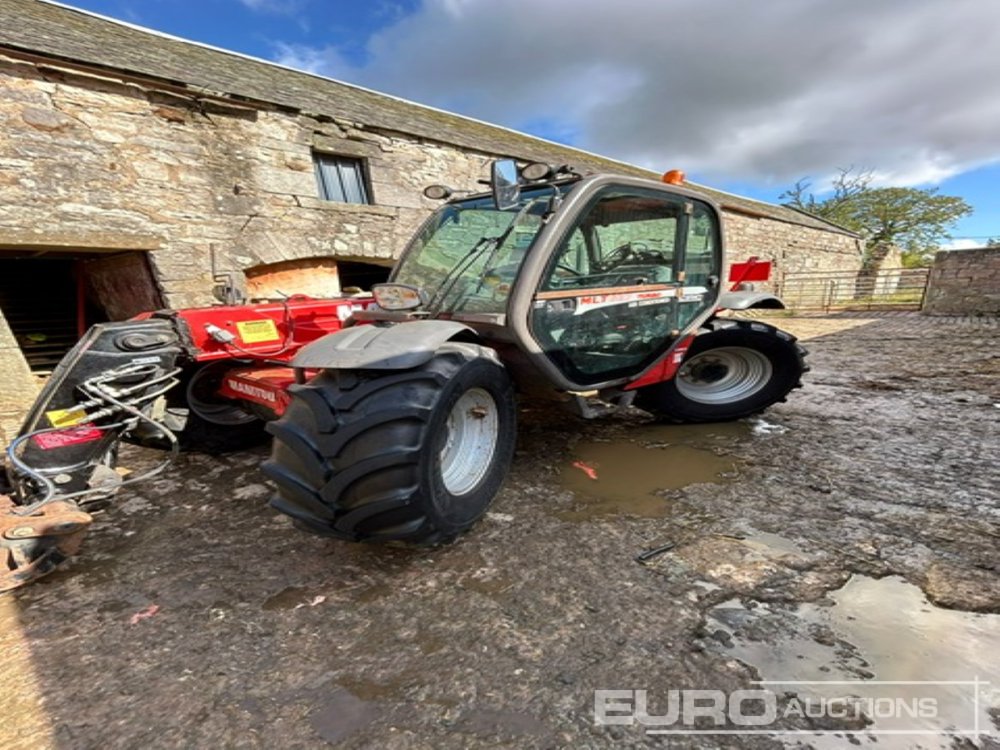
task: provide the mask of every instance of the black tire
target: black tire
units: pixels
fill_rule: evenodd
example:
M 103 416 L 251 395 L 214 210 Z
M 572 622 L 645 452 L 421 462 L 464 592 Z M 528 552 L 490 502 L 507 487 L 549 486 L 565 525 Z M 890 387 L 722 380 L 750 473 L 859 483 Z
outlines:
M 282 417 L 266 427 L 274 437 L 272 455 L 263 468 L 279 489 L 271 501 L 272 507 L 292 517 L 300 529 L 353 541 L 406 541 L 424 546 L 449 541 L 472 526 L 483 514 L 499 490 L 512 460 L 516 435 L 516 410 L 512 383 L 493 350 L 469 343 L 447 342 L 425 365 L 406 371 L 326 371 L 306 384 L 291 387 L 292 402 Z M 447 488 L 442 471 L 442 452 L 450 439 L 449 416 L 463 396 L 485 392 L 495 407 L 495 416 L 469 410 L 470 419 L 495 419 L 495 432 L 490 424 L 491 454 L 473 474 L 482 473 L 457 495 Z
M 185 452 L 196 452 L 212 455 L 218 455 L 245 450 L 268 443 L 269 437 L 264 428 L 265 422 L 259 419 L 251 423 L 236 426 L 214 424 L 203 419 L 189 409 L 182 427 L 176 434 L 180 444 L 180 449 Z
M 241 408 L 236 402 L 214 396 L 223 375 L 233 364 L 228 361 L 193 366 L 181 375 L 181 382 L 168 393 L 163 424 L 176 435 L 181 451 L 217 455 L 248 449 L 265 443 L 270 439 L 264 428 L 265 420 Z M 128 439 L 139 444 L 166 450 L 170 445 L 162 434 L 150 427 L 141 425 Z
M 665 419 L 686 423 L 731 421 L 758 413 L 775 403 L 785 401 L 789 392 L 801 386 L 801 376 L 809 369 L 805 362 L 806 351 L 791 334 L 761 322 L 714 318 L 706 324 L 706 331 L 695 338 L 674 378 L 639 390 L 635 402 L 637 406 Z

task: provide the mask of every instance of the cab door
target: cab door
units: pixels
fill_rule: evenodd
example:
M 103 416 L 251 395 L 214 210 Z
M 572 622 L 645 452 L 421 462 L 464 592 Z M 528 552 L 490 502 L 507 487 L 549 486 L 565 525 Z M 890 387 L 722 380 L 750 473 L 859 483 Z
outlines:
M 550 361 L 569 382 L 585 386 L 635 375 L 657 359 L 694 322 L 715 304 L 720 266 L 719 224 L 713 207 L 686 196 L 653 189 L 611 185 L 598 189 L 557 244 L 535 294 L 529 322 L 530 333 Z

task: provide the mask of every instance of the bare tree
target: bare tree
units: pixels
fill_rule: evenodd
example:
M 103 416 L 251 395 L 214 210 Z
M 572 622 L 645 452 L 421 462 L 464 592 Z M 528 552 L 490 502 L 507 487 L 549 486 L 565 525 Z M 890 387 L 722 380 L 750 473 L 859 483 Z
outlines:
M 820 201 L 810 190 L 813 184 L 806 179 L 801 179 L 791 188 L 778 196 L 788 205 L 845 227 L 852 219 L 851 206 L 858 196 L 867 191 L 874 176 L 873 170 L 868 168 L 858 168 L 852 165 L 838 168 L 838 174 L 831 182 L 832 194 Z

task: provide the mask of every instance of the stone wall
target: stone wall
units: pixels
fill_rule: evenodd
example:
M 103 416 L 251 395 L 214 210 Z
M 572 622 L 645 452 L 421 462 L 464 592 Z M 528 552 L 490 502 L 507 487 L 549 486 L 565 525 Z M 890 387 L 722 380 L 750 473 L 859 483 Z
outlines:
M 210 303 L 210 245 L 221 249 L 220 266 L 237 269 L 305 257 L 329 256 L 388 263 L 434 204 L 421 196 L 422 187 L 433 182 L 469 186 L 485 174 L 489 156 L 362 129 L 351 124 L 274 111 L 201 106 L 132 85 L 70 73 L 39 73 L 33 66 L 0 59 L 0 116 L 6 136 L 0 143 L 0 246 L 82 247 L 148 249 L 167 303 L 175 307 Z M 312 157 L 314 151 L 365 158 L 375 205 L 344 204 L 319 199 Z
M 0 449 L 6 446 L 15 435 L 24 414 L 25 407 L 33 402 L 37 393 L 37 379 L 32 375 L 4 318 L 0 314 Z
M 725 230 L 728 262 L 740 262 L 753 255 L 773 262 L 772 279 L 776 281 L 785 273 L 816 271 L 856 271 L 860 269 L 862 244 L 860 240 L 847 234 L 825 231 L 730 211 L 725 217 Z
M 935 314 L 1000 315 L 1000 248 L 981 248 L 966 250 L 942 251 L 937 253 L 930 274 L 923 309 L 924 313 Z

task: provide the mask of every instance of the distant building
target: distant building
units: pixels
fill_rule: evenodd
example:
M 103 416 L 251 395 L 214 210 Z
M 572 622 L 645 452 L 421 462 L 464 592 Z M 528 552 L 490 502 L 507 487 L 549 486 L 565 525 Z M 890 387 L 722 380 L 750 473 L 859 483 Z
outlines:
M 487 175 L 487 162 L 497 156 L 572 164 L 580 168 L 657 177 L 648 171 L 484 123 L 288 68 L 171 37 L 40 0 L 0 0 L 0 379 L 0 430 L 9 430 L 33 395 L 36 374 L 47 373 L 84 328 L 99 320 L 124 318 L 148 308 L 212 304 L 214 247 L 216 270 L 241 273 L 251 294 L 273 296 L 275 291 L 335 294 L 341 286 L 365 286 L 382 277 L 417 225 L 435 205 L 420 193 L 431 182 L 466 187 Z M 859 264 L 858 237 L 798 211 L 705 189 L 726 209 L 730 258 L 752 255 L 773 258 L 784 269 L 855 269 Z

